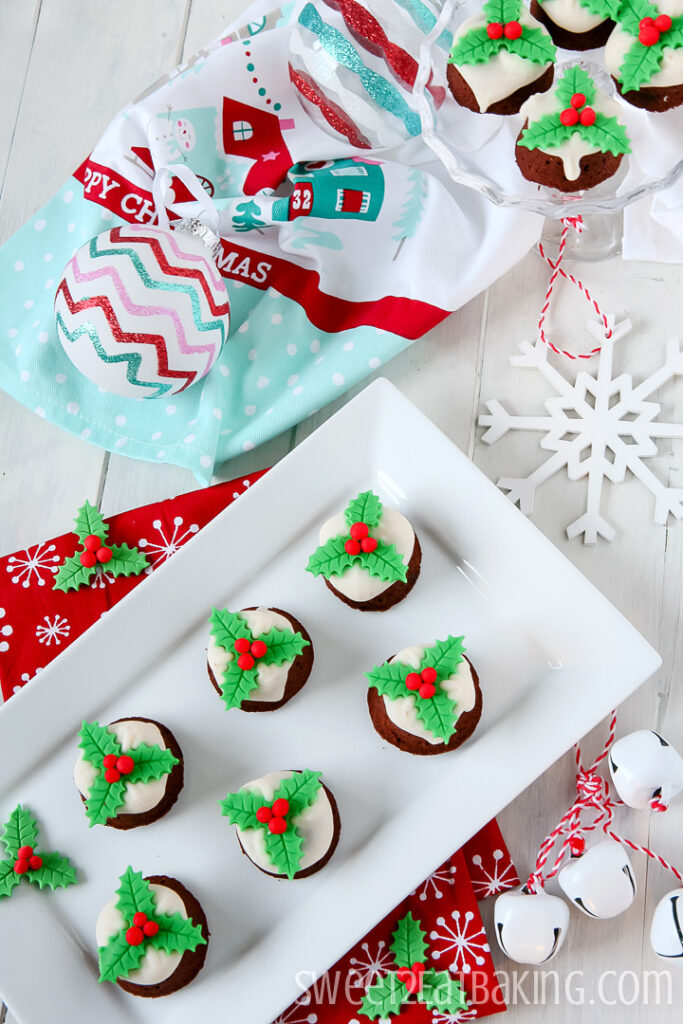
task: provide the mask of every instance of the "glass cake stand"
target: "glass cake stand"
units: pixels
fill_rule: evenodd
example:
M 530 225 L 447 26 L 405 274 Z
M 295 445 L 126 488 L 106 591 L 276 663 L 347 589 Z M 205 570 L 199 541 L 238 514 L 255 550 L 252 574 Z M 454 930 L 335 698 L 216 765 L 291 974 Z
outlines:
M 683 172 L 683 107 L 655 115 L 622 101 L 604 64 L 602 48 L 584 53 L 559 49 L 556 79 L 565 66 L 579 64 L 589 73 L 601 90 L 621 104 L 620 118 L 631 139 L 632 153 L 624 156 L 617 173 L 596 187 L 572 195 L 527 181 L 518 169 L 514 156 L 515 142 L 522 125 L 521 115 L 503 116 L 475 113 L 457 104 L 447 88 L 445 52 L 435 44 L 443 33 L 453 35 L 462 22 L 481 10 L 481 0 L 445 0 L 436 22 L 420 48 L 419 66 L 413 90 L 415 104 L 421 118 L 423 140 L 439 159 L 453 181 L 478 191 L 497 206 L 523 209 L 545 217 L 544 240 L 559 241 L 562 218 L 581 215 L 586 229 L 580 234 L 572 232 L 566 256 L 586 260 L 604 259 L 620 253 L 624 209 L 629 204 L 674 184 Z M 436 110 L 425 86 L 442 85 L 446 91 L 444 103 Z

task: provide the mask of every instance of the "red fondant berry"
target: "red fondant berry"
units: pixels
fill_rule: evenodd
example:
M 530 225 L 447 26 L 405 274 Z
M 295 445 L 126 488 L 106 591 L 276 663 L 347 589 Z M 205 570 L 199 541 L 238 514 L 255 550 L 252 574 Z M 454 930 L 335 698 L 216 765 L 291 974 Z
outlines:
M 140 945 L 144 939 L 144 935 L 142 929 L 136 926 L 131 926 L 126 932 L 126 940 L 129 945 L 134 946 Z
M 117 755 L 113 754 L 109 754 L 104 756 L 103 761 L 103 767 L 106 769 L 115 768 L 117 761 Z
M 141 911 L 139 911 L 134 914 L 132 922 L 134 926 L 142 928 L 148 919 L 146 913 Z
M 422 670 L 421 674 L 421 678 L 424 683 L 430 684 L 434 684 L 437 679 L 437 674 L 436 669 L 430 666 Z
M 289 802 L 283 798 L 279 798 L 274 801 L 272 807 L 273 815 L 280 817 L 285 817 L 289 811 Z
M 18 859 L 24 859 L 28 860 L 33 854 L 34 850 L 30 845 L 24 845 L 18 849 L 17 854 Z
M 406 687 L 410 690 L 418 690 L 422 682 L 421 678 L 419 674 L 414 672 L 412 672 L 407 675 L 405 682 Z
M 587 107 L 581 111 L 580 118 L 580 123 L 585 126 L 589 126 L 595 123 L 596 117 L 596 113 L 594 109 L 590 107 Z
M 659 14 L 654 20 L 654 27 L 661 33 L 667 32 L 671 28 L 672 20 L 670 16 L 666 14 Z
M 567 126 L 573 126 L 577 124 L 579 120 L 579 113 L 574 107 L 564 109 L 560 114 L 559 119 L 562 125 Z
M 368 526 L 362 522 L 357 522 L 352 525 L 350 531 L 350 536 L 355 540 L 359 540 L 359 541 L 368 536 L 369 532 Z
M 271 833 L 278 835 L 284 833 L 287 829 L 287 822 L 283 817 L 273 816 L 268 823 L 268 827 Z
M 157 922 L 151 920 L 147 920 L 143 926 L 143 932 L 146 937 L 152 937 L 157 934 L 159 930 L 159 926 Z
M 241 654 L 237 660 L 238 667 L 243 671 L 247 671 L 253 669 L 255 663 L 254 659 L 250 653 Z
M 259 822 L 263 823 L 267 823 L 271 818 L 273 813 L 271 807 L 264 805 L 257 809 L 256 813 L 256 817 Z
M 29 861 L 23 858 L 18 858 L 14 864 L 14 872 L 19 875 L 26 873 L 29 869 Z
M 247 637 L 243 637 L 237 639 L 234 644 L 234 648 L 237 653 L 242 654 L 250 652 L 251 642 Z
M 511 20 L 504 27 L 504 34 L 507 39 L 511 40 L 515 40 L 521 37 L 523 30 L 522 26 L 517 20 Z
M 85 539 L 83 543 L 86 550 L 92 552 L 96 552 L 102 545 L 102 540 L 99 536 L 95 535 L 88 535 Z
M 121 755 L 116 762 L 116 768 L 120 774 L 125 775 L 130 774 L 135 766 L 133 758 L 128 755 Z
M 655 45 L 659 40 L 660 34 L 654 24 L 651 26 L 645 26 L 640 29 L 639 34 L 639 40 L 641 44 L 647 47 Z
M 397 970 L 396 975 L 397 979 L 403 983 L 407 985 L 411 981 L 413 977 L 412 972 L 408 967 L 404 967 Z
M 91 568 L 97 565 L 97 558 L 94 552 L 89 551 L 85 551 L 80 554 L 80 561 L 83 566 L 87 568 Z
M 96 558 L 98 563 L 104 564 L 108 563 L 112 559 L 113 555 L 112 551 L 109 547 L 103 546 L 96 551 Z
M 364 553 L 370 553 L 374 551 L 377 547 L 378 543 L 376 539 L 368 536 L 361 541 L 361 547 Z
M 112 768 L 105 771 L 104 777 L 106 782 L 111 784 L 119 781 L 121 777 L 120 772 L 116 768 Z
M 487 34 L 490 39 L 495 40 L 501 38 L 503 34 L 503 24 L 498 22 L 493 22 L 488 24 L 486 28 Z
M 350 555 L 354 556 L 360 554 L 361 548 L 360 543 L 356 540 L 350 537 L 345 543 L 345 551 Z
M 431 699 L 435 695 L 436 689 L 434 685 L 430 683 L 422 683 L 419 688 L 418 692 L 420 697 L 423 699 Z
M 32 855 L 29 860 L 29 866 L 31 870 L 39 870 L 43 865 L 43 860 L 41 856 L 37 855 Z
M 584 106 L 586 102 L 586 96 L 582 93 L 578 92 L 574 93 L 571 99 L 571 107 L 578 109 Z
M 639 24 L 639 28 L 651 26 L 655 25 L 655 20 L 651 17 L 647 16 L 640 20 Z
M 268 648 L 266 644 L 261 640 L 255 640 L 251 645 L 251 654 L 256 658 L 262 658 L 266 653 Z
M 426 966 L 424 962 L 416 962 L 412 965 L 411 970 L 413 974 L 418 975 L 424 973 L 426 969 Z

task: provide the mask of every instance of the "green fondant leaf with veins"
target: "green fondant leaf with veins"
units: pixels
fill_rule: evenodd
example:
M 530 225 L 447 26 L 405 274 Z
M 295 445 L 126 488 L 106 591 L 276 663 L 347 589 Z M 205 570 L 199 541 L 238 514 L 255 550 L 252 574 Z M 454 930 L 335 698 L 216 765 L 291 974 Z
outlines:
M 101 726 L 97 721 L 89 722 L 84 720 L 78 735 L 80 739 L 79 746 L 83 753 L 84 758 L 99 770 L 102 766 L 103 759 L 106 755 L 114 754 L 118 757 L 123 753 L 119 742 L 113 733 L 106 727 Z
M 456 702 L 450 698 L 446 692 L 441 689 L 437 683 L 436 692 L 432 698 L 423 699 L 418 696 L 414 698 L 415 700 L 417 716 L 425 727 L 446 743 L 451 739 L 456 730 L 458 715 Z
M 372 490 L 360 493 L 350 502 L 345 511 L 345 518 L 349 527 L 358 522 L 364 523 L 370 528 L 377 527 L 381 519 L 383 507 L 379 498 Z
M 99 982 L 115 982 L 120 977 L 126 978 L 132 971 L 138 968 L 146 952 L 146 946 L 144 942 L 137 946 L 133 946 L 128 943 L 126 937 L 126 930 L 124 929 L 115 934 L 107 943 L 98 949 L 100 971 Z
M 274 627 L 258 637 L 267 645 L 267 652 L 263 657 L 258 659 L 257 665 L 263 664 L 280 666 L 286 663 L 293 662 L 302 652 L 305 647 L 310 646 L 310 642 L 304 639 L 302 633 L 279 629 Z
M 151 918 L 156 916 L 156 901 L 147 881 L 143 877 L 142 873 L 134 870 L 129 865 L 120 877 L 120 887 L 116 890 L 117 898 L 116 907 L 121 914 L 127 926 L 131 924 L 135 913 L 141 911 Z
M 381 665 L 373 667 L 366 675 L 369 680 L 369 685 L 377 690 L 380 695 L 394 699 L 407 696 L 409 692 L 406 687 L 406 677 L 413 669 L 401 663 L 387 661 Z
M 283 780 L 279 785 L 274 795 L 274 799 L 283 798 L 288 800 L 290 804 L 290 817 L 294 817 L 312 804 L 318 794 L 321 787 L 321 771 L 304 770 L 293 773 L 291 777 Z
M 60 887 L 66 887 L 76 882 L 76 872 L 68 859 L 55 852 L 41 852 L 38 847 L 39 830 L 35 820 L 31 813 L 21 805 L 17 805 L 5 825 L 2 836 L 2 842 L 9 859 L 0 861 L 0 898 L 10 896 L 12 892 L 20 883 L 22 879 L 37 885 L 42 889 L 46 887 L 53 889 Z M 21 846 L 30 846 L 36 855 L 40 856 L 43 862 L 40 868 L 28 870 L 22 874 L 17 874 L 14 869 L 14 864 Z
M 20 847 L 25 846 L 35 847 L 38 839 L 38 826 L 30 812 L 19 804 L 10 815 L 4 827 L 2 838 L 2 842 L 9 857 L 16 858 Z
M 239 614 L 231 612 L 226 608 L 220 609 L 212 608 L 210 619 L 211 632 L 217 645 L 234 654 L 234 644 L 237 639 L 245 638 L 252 642 L 254 637 L 246 622 Z
M 88 535 L 98 536 L 104 545 L 108 534 L 108 526 L 97 508 L 86 501 L 77 512 L 75 519 L 75 527 L 74 531 L 77 535 L 82 545 Z
M 528 28 L 524 26 L 522 35 L 511 44 L 507 39 L 505 49 L 533 63 L 542 64 L 555 61 L 557 52 L 548 34 L 539 28 Z
M 4 860 L 0 862 L 0 898 L 11 895 L 14 888 L 20 884 L 22 876 L 15 873 L 12 861 Z
M 92 577 L 97 571 L 96 567 L 87 568 L 81 564 L 80 557 L 77 553 L 76 555 L 66 557 L 64 561 L 59 565 L 58 570 L 54 578 L 53 589 L 61 590 L 65 592 L 78 589 L 83 585 L 89 583 Z
M 424 963 L 427 946 L 425 939 L 426 935 L 419 922 L 410 912 L 399 920 L 396 928 L 392 935 L 392 940 L 390 947 L 398 967 L 411 967 L 415 963 Z
M 149 563 L 145 555 L 136 548 L 130 548 L 126 543 L 119 545 L 111 544 L 112 559 L 104 565 L 105 571 L 112 573 L 115 577 L 137 575 L 141 574 L 147 567 Z
M 168 748 L 162 748 L 157 745 L 141 744 L 127 751 L 127 754 L 134 759 L 134 768 L 125 778 L 130 783 L 147 782 L 160 779 L 164 775 L 169 774 L 175 765 L 179 764 L 179 760 Z
M 639 89 L 649 81 L 655 73 L 659 70 L 664 49 L 658 44 L 651 46 L 644 46 L 636 39 L 625 56 L 620 67 L 618 76 L 624 92 Z
M 618 155 L 632 151 L 626 131 L 616 118 L 607 116 L 597 111 L 594 125 L 581 127 L 581 135 L 589 144 L 593 145 L 602 152 L 607 152 Z
M 111 818 L 115 817 L 118 811 L 124 803 L 126 786 L 126 776 L 122 776 L 118 781 L 111 783 L 107 782 L 103 771 L 100 771 L 89 790 L 89 794 L 85 803 L 86 814 L 89 821 L 89 827 L 99 824 L 104 825 Z
M 315 576 L 322 576 L 326 578 L 333 576 L 340 576 L 355 562 L 355 557 L 347 553 L 345 549 L 346 537 L 342 536 L 329 538 L 324 544 L 319 546 L 309 559 L 307 570 Z
M 249 670 L 241 670 L 235 658 L 233 661 L 229 662 L 223 674 L 223 680 L 219 682 L 222 698 L 227 709 L 238 707 L 243 703 L 258 686 L 258 671 L 257 666 Z
M 586 104 L 590 105 L 595 101 L 596 89 L 594 82 L 585 70 L 578 65 L 574 65 L 566 70 L 554 89 L 559 109 L 570 107 L 572 98 L 575 93 L 581 93 L 585 96 Z
M 574 127 L 562 125 L 559 121 L 559 114 L 547 114 L 532 123 L 522 131 L 521 136 L 517 144 L 529 149 L 543 149 L 559 147 L 570 139 L 574 133 Z
M 76 882 L 76 871 L 69 859 L 56 852 L 42 854 L 43 865 L 40 869 L 27 872 L 26 876 L 30 882 L 37 884 L 40 889 L 47 887 L 53 890 L 57 888 L 65 888 Z
M 372 576 L 385 581 L 389 580 L 407 582 L 407 567 L 402 557 L 398 552 L 394 544 L 389 544 L 379 541 L 375 550 L 357 557 L 362 558 L 362 564 Z
M 600 17 L 604 20 L 612 19 L 616 21 L 620 5 L 618 0 L 579 0 L 580 5 L 596 17 Z
M 419 998 L 428 1009 L 439 1011 L 446 1014 L 455 1014 L 459 1011 L 467 1008 L 468 1004 L 459 982 L 446 971 L 438 971 L 429 967 L 423 974 L 422 983 L 422 988 Z
M 409 996 L 406 986 L 403 982 L 399 981 L 395 973 L 391 973 L 381 977 L 368 987 L 359 1007 L 358 1013 L 367 1016 L 371 1021 L 380 1018 L 386 1018 L 389 1014 L 398 1014 L 402 1006 L 408 1000 Z
M 299 832 L 291 823 L 291 816 L 287 830 L 281 834 L 273 834 L 267 828 L 264 830 L 265 846 L 268 857 L 278 873 L 284 874 L 291 880 L 298 870 L 303 856 L 303 839 Z
M 190 920 L 177 914 L 155 914 L 154 919 L 159 925 L 159 932 L 148 940 L 150 945 L 154 948 L 167 953 L 193 951 L 200 945 L 205 945 L 206 941 L 203 936 L 201 927 Z
M 657 6 L 647 0 L 622 0 L 617 6 L 618 21 L 621 27 L 637 38 L 640 30 L 640 22 L 643 18 L 648 17 L 656 18 L 659 13 Z
M 463 646 L 464 636 L 454 637 L 450 635 L 444 640 L 438 640 L 432 645 L 426 649 L 421 664 L 421 668 L 432 667 L 436 670 L 440 679 L 447 679 L 455 673 L 463 660 L 464 644 Z
M 472 65 L 488 63 L 501 49 L 499 40 L 490 39 L 487 33 L 486 27 L 481 26 L 473 29 L 456 40 L 451 50 L 448 62 L 458 65 Z
M 247 789 L 242 789 L 234 793 L 227 794 L 225 798 L 219 802 L 223 815 L 227 816 L 230 822 L 241 829 L 258 827 L 259 823 L 256 818 L 256 811 L 267 802 L 261 794 Z
M 82 550 L 78 550 L 75 555 L 66 557 L 59 567 L 53 581 L 53 589 L 65 591 L 75 590 L 88 583 L 101 570 L 105 570 L 115 577 L 140 574 L 149 564 L 147 558 L 136 548 L 131 548 L 126 544 L 117 545 L 109 543 L 108 538 L 109 527 L 95 506 L 86 501 L 76 514 L 74 530 L 82 546 L 88 536 L 97 536 L 104 546 L 108 546 L 112 552 L 112 557 L 108 563 L 98 563 L 91 567 L 82 566 L 81 560 Z
M 521 4 L 520 0 L 488 0 L 483 6 L 483 12 L 489 22 L 496 22 L 504 24 L 508 22 L 519 18 L 521 11 Z

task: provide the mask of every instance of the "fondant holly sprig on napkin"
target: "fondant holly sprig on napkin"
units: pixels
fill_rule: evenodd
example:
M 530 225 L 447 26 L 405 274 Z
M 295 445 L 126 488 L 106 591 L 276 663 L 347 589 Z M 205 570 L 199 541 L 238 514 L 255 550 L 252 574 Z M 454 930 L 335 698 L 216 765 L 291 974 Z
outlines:
M 0 898 L 10 895 L 23 879 L 39 886 L 41 890 L 46 887 L 50 889 L 64 888 L 76 883 L 76 871 L 69 859 L 56 852 L 39 852 L 39 831 L 36 821 L 28 810 L 19 804 L 13 811 L 5 824 L 1 839 L 2 844 L 9 859 L 0 860 Z
M 359 565 L 371 575 L 384 581 L 407 581 L 407 566 L 393 543 L 389 544 L 373 536 L 371 531 L 379 525 L 382 517 L 383 507 L 379 497 L 370 490 L 361 493 L 348 504 L 344 514 L 350 533 L 330 538 L 309 557 L 307 571 L 316 576 L 340 576 L 353 565 Z
M 81 546 L 74 555 L 66 557 L 59 567 L 53 582 L 54 589 L 68 591 L 89 583 L 97 572 L 105 569 L 115 577 L 137 575 L 143 572 L 149 566 L 146 556 L 135 547 L 131 548 L 126 544 L 108 544 L 109 527 L 97 509 L 86 501 L 76 514 L 74 531 Z
M 463 659 L 463 637 L 448 636 L 445 641 L 438 640 L 431 646 L 426 648 L 417 671 L 399 662 L 387 661 L 366 673 L 371 688 L 375 688 L 379 694 L 393 700 L 399 697 L 413 696 L 417 715 L 422 724 L 444 742 L 448 742 L 455 732 L 459 715 L 457 704 L 438 683 L 453 676 Z
M 548 34 L 539 27 L 520 24 L 519 19 L 522 7 L 521 0 L 489 0 L 483 6 L 482 12 L 487 20 L 487 25 L 474 28 L 457 38 L 450 52 L 449 63 L 464 65 L 486 64 L 503 49 L 533 63 L 543 64 L 556 61 L 556 49 Z
M 397 970 L 391 971 L 372 982 L 366 990 L 358 1012 L 372 1020 L 398 1014 L 403 1006 L 414 997 L 416 1002 L 422 1002 L 427 1009 L 447 1014 L 456 1014 L 468 1006 L 460 984 L 448 971 L 439 971 L 426 966 L 425 959 L 427 952 L 426 933 L 410 912 L 399 920 L 389 948 L 393 955 Z
M 179 762 L 170 750 L 156 745 L 141 744 L 125 753 L 115 735 L 97 722 L 83 722 L 79 734 L 80 741 L 79 746 L 85 759 L 95 768 L 97 773 L 86 802 L 86 811 L 91 827 L 96 824 L 106 824 L 107 820 L 115 816 L 124 802 L 126 789 L 129 783 L 145 783 L 159 779 L 170 772 Z
M 260 829 L 264 837 L 266 853 L 277 872 L 292 879 L 299 869 L 303 856 L 303 838 L 292 820 L 313 803 L 321 788 L 321 772 L 306 769 L 297 772 L 281 782 L 274 794 L 272 803 L 268 804 L 260 793 L 247 789 L 228 794 L 220 803 L 223 814 L 240 829 Z
M 624 92 L 638 89 L 647 84 L 660 68 L 665 48 L 676 49 L 683 46 L 683 14 L 673 18 L 667 14 L 660 13 L 656 5 L 646 0 L 622 0 L 618 13 L 618 22 L 621 27 L 635 38 L 631 46 L 625 55 L 619 70 L 619 80 Z
M 141 872 L 136 872 L 129 865 L 120 879 L 116 907 L 124 921 L 123 927 L 109 938 L 106 944 L 98 949 L 100 973 L 99 981 L 116 982 L 117 978 L 125 978 L 139 966 L 149 948 L 165 953 L 176 953 L 193 952 L 198 946 L 207 944 L 200 927 L 178 913 L 158 913 L 155 896 L 148 882 L 144 879 Z
M 310 643 L 297 631 L 284 630 L 274 627 L 258 637 L 253 635 L 246 622 L 238 613 L 233 613 L 226 609 L 213 608 L 210 617 L 211 633 L 219 647 L 236 655 L 227 665 L 218 684 L 227 710 L 239 706 L 258 688 L 258 669 L 261 664 L 279 666 L 295 660 Z
M 554 93 L 557 103 L 556 111 L 542 116 L 523 130 L 518 144 L 531 150 L 559 147 L 576 134 L 600 152 L 611 153 L 615 156 L 630 152 L 630 143 L 625 129 L 616 118 L 595 110 L 591 105 L 596 99 L 596 87 L 589 75 L 578 65 L 567 70 L 554 88 Z

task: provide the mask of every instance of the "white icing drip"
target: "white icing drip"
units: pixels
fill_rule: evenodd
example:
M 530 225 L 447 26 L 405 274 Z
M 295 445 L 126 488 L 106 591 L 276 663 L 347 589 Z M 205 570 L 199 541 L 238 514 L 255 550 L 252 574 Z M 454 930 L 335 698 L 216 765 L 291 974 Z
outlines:
M 398 728 L 434 745 L 443 744 L 443 740 L 427 729 L 418 717 L 416 709 L 416 701 L 422 699 L 407 691 L 406 696 L 393 699 L 384 696 L 383 700 L 387 716 Z M 439 680 L 438 684 L 458 705 L 457 709 L 459 714 L 472 710 L 476 702 L 476 691 L 469 663 L 463 658 L 453 675 L 444 680 Z M 427 647 L 415 645 L 402 650 L 390 659 L 390 663 L 398 662 L 412 669 L 418 671 Z
M 384 581 L 370 575 L 365 569 L 358 565 L 352 565 L 340 576 L 330 576 L 329 580 L 336 590 L 353 601 L 366 602 L 373 600 L 393 585 L 393 581 Z M 375 538 L 388 544 L 393 543 L 407 566 L 410 561 L 415 543 L 415 536 L 412 526 L 404 516 L 396 510 L 384 507 L 378 526 L 372 528 L 371 533 Z M 319 540 L 320 546 L 333 537 L 350 535 L 344 512 L 339 512 L 324 524 L 320 531 Z
M 303 838 L 303 855 L 299 870 L 304 870 L 314 865 L 327 853 L 334 836 L 334 819 L 331 805 L 325 789 L 321 786 L 316 797 L 310 807 L 291 819 Z M 264 835 L 261 827 L 251 829 L 237 829 L 238 837 L 247 856 L 264 870 L 272 874 L 275 869 L 266 852 Z M 294 772 L 286 770 L 271 773 L 245 784 L 241 789 L 254 791 L 260 793 L 267 804 L 272 803 L 275 791 L 283 780 L 291 778 Z
M 164 797 L 169 774 L 164 774 L 161 778 L 147 782 L 127 783 L 124 795 L 124 802 L 116 814 L 142 814 L 157 806 Z M 162 750 L 167 748 L 161 732 L 154 723 L 127 720 L 113 724 L 106 727 L 118 740 L 124 753 L 129 751 L 142 744 L 159 746 Z M 79 791 L 87 801 L 97 774 L 97 768 L 83 757 L 83 752 L 79 750 L 79 754 L 74 770 L 74 781 Z
M 577 0 L 538 0 L 542 9 L 555 24 L 571 32 L 579 34 L 589 32 L 607 20 L 600 15 L 593 14 Z
M 659 70 L 644 84 L 642 88 L 664 88 L 683 84 L 683 48 L 674 49 L 664 48 Z M 608 39 L 604 53 L 605 64 L 611 75 L 618 79 L 620 68 L 627 53 L 635 41 L 635 37 L 617 25 Z M 683 14 L 683 0 L 663 0 L 656 5 L 660 13 L 667 14 L 673 18 Z M 662 38 L 666 38 L 665 33 Z
M 537 147 L 539 151 L 561 159 L 565 176 L 569 182 L 577 180 L 581 173 L 580 158 L 600 151 L 596 146 L 583 139 L 579 132 L 574 132 L 568 141 L 559 146 Z M 544 94 L 537 94 L 529 98 L 521 107 L 520 114 L 531 123 L 548 114 L 559 113 L 559 106 L 554 89 Z M 590 105 L 597 112 L 619 119 L 621 112 L 620 105 L 597 89 L 595 99 Z
M 249 699 L 265 702 L 276 702 L 282 699 L 286 687 L 288 674 L 293 662 L 285 662 L 281 666 L 257 664 L 258 690 L 253 692 Z M 259 637 L 273 628 L 295 632 L 291 622 L 282 615 L 271 609 L 260 607 L 253 610 L 243 610 L 237 613 L 245 622 L 255 638 Z M 214 636 L 210 635 L 207 654 L 209 665 L 219 686 L 226 667 L 235 657 L 234 652 L 226 651 L 216 643 Z
M 552 62 L 541 64 L 534 63 L 506 50 L 502 50 L 485 64 L 457 64 L 457 70 L 470 87 L 482 112 L 486 112 L 491 105 L 509 96 L 517 90 L 534 82 L 543 75 Z M 454 41 L 473 29 L 487 26 L 487 19 L 482 13 L 464 21 L 455 34 Z M 518 21 L 524 26 L 536 28 L 550 38 L 546 29 L 529 12 L 526 8 L 522 7 Z
M 149 947 L 144 955 L 139 967 L 126 976 L 126 980 L 134 984 L 150 986 L 165 981 L 174 973 L 182 958 L 182 953 L 168 953 Z M 116 906 L 117 897 L 104 906 L 97 919 L 95 931 L 98 948 L 104 946 L 111 937 L 119 932 L 125 925 L 124 919 Z M 185 920 L 189 917 L 181 897 L 173 890 L 166 886 L 150 883 L 150 889 L 154 895 L 157 912 L 161 914 L 180 914 Z

